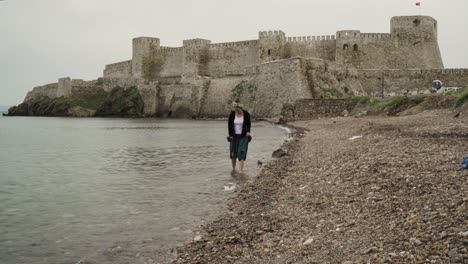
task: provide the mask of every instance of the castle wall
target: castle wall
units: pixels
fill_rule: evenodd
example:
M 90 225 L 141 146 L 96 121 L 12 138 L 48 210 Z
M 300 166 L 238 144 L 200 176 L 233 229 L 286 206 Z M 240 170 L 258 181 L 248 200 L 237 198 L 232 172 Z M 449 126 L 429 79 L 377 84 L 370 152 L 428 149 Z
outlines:
M 23 102 L 26 102 L 37 97 L 45 96 L 51 98 L 76 96 L 77 97 L 85 97 L 91 95 L 95 93 L 97 89 L 102 89 L 102 79 L 94 80 L 90 81 L 86 81 L 79 79 L 72 79 L 68 77 L 64 78 L 60 78 L 57 83 L 53 83 L 41 86 L 34 87 L 32 91 L 28 92 Z
M 360 83 L 359 78 L 359 73 L 355 67 L 338 64 L 325 60 L 309 58 L 307 59 L 301 59 L 301 72 L 302 76 L 306 81 L 308 88 L 311 93 L 311 98 L 317 99 L 324 98 L 341 98 L 349 96 L 356 92 L 361 92 L 363 88 Z
M 234 99 L 232 91 L 235 87 L 245 79 L 244 77 L 240 77 L 230 76 L 232 77 L 227 77 L 215 79 L 210 80 L 204 91 L 200 97 L 200 108 L 199 115 L 209 117 L 226 117 L 230 112 L 232 108 L 230 100 Z M 247 103 L 246 106 L 250 106 Z
M 86 80 L 77 79 L 73 79 L 71 80 L 70 91 L 70 96 L 81 98 L 85 98 L 94 95 L 98 90 L 103 89 L 103 80 L 104 79 L 100 78 L 98 80 L 84 81 Z
M 26 102 L 32 99 L 37 97 L 44 96 L 51 98 L 55 98 L 57 97 L 58 83 L 53 83 L 42 86 L 39 86 L 35 87 L 30 91 L 27 94 L 23 102 Z
M 337 32 L 336 58 L 335 61 L 342 64 L 350 64 L 357 68 L 366 69 L 420 69 L 443 68 L 443 64 L 437 40 L 437 21 L 431 17 L 419 16 L 410 16 L 408 17 L 393 17 L 391 21 L 391 33 L 362 33 L 357 30 L 345 30 Z
M 279 60 L 249 67 L 248 72 L 252 78 L 248 81 L 254 88 L 252 92 L 254 98 L 249 102 L 250 95 L 246 95 L 241 99 L 247 107 L 250 108 L 253 115 L 259 117 L 274 117 L 280 114 L 283 104 L 288 103 L 292 103 L 299 99 L 307 98 L 311 98 L 311 93 L 307 86 L 306 82 L 301 74 L 301 60 L 296 58 L 294 59 Z
M 165 85 L 159 85 L 156 97 L 156 116 L 167 117 L 190 118 L 198 113 L 197 103 L 202 95 L 200 91 L 203 91 L 203 82 L 199 80 L 194 82 Z
M 366 92 L 365 95 L 374 96 L 382 96 L 382 89 L 385 96 L 404 95 L 414 95 L 418 94 L 429 93 L 432 86 L 433 80 L 442 80 L 444 87 L 457 86 L 468 86 L 468 69 L 442 69 L 420 70 L 400 70 L 385 70 L 381 71 L 377 70 L 360 70 L 360 81 Z
M 183 48 L 172 48 L 160 47 L 162 48 L 157 50 L 157 52 L 161 54 L 164 59 L 163 58 L 164 63 L 161 71 L 158 75 L 162 78 L 169 77 L 180 76 L 183 74 L 182 70 L 183 60 L 184 56 L 183 55 L 184 51 Z
M 124 87 L 129 88 L 127 87 L 137 86 L 138 82 L 138 79 L 133 77 L 129 77 L 127 78 L 103 78 L 103 89 L 106 91 L 110 91 L 114 88 L 118 86 L 119 87 Z
M 293 57 L 298 56 L 306 58 L 317 58 L 331 61 L 335 61 L 336 47 L 336 40 L 334 35 L 329 36 L 314 36 L 292 37 L 287 37 L 287 40 L 283 54 L 284 57 Z
M 353 36 L 344 38 L 342 37 L 337 39 L 336 52 L 336 62 L 344 64 L 349 64 L 362 69 L 416 69 L 443 68 L 439 49 L 436 42 L 426 42 L 414 40 L 414 38 L 406 39 L 400 36 L 384 33 L 359 33 L 357 37 Z
M 116 63 L 106 65 L 104 70 L 103 77 L 106 78 L 128 78 L 132 76 L 132 60 L 126 60 L 128 61 L 124 61 Z
M 362 33 L 359 31 L 340 31 L 337 33 L 336 58 L 336 62 L 341 64 L 352 65 L 358 68 L 369 69 L 400 68 L 395 65 L 400 65 L 406 60 L 402 60 L 397 54 L 398 54 L 396 39 L 391 34 L 381 33 Z
M 321 118 L 326 118 L 343 116 L 349 114 L 353 109 L 356 105 L 358 101 L 350 99 L 304 99 L 296 101 L 294 104 L 288 104 L 284 106 L 282 111 L 281 116 L 282 121 L 291 122 L 291 121 L 306 120 Z
M 250 41 L 245 41 L 226 43 L 209 44 L 209 56 L 208 69 L 209 75 L 216 78 L 224 76 L 232 76 L 245 74 L 245 67 L 259 63 L 259 57 L 258 40 L 252 40 Z

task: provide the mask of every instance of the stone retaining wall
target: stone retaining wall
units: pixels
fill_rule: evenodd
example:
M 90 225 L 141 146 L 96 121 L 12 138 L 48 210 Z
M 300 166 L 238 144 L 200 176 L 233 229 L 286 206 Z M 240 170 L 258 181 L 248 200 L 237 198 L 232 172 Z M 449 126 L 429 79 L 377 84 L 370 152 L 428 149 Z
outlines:
M 352 111 L 358 102 L 357 100 L 349 99 L 301 99 L 303 100 L 298 100 L 293 104 L 284 104 L 281 114 L 281 119 L 284 121 L 289 121 L 306 120 L 322 118 L 336 117 L 341 116 L 345 116 Z

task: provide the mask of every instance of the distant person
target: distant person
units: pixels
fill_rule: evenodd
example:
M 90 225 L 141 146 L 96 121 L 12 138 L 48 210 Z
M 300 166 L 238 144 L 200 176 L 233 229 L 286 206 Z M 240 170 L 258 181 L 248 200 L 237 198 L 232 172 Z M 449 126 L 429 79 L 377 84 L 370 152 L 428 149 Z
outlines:
M 239 160 L 240 169 L 238 173 L 243 174 L 244 172 L 244 163 L 247 157 L 248 145 L 251 139 L 250 132 L 251 126 L 251 122 L 250 115 L 243 107 L 239 100 L 232 103 L 233 109 L 230 114 L 228 120 L 228 140 L 230 143 L 230 158 L 232 162 L 232 173 L 234 174 L 236 171 L 236 161 Z
M 439 92 L 439 91 L 442 87 L 442 82 L 439 80 L 434 80 L 433 83 L 433 92 L 435 93 Z

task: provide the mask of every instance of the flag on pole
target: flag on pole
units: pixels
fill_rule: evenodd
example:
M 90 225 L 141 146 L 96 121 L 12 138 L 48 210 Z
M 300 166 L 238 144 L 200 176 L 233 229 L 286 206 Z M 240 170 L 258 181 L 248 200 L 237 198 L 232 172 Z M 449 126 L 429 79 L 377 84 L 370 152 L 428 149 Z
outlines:
M 421 2 L 416 2 L 416 6 L 421 6 Z

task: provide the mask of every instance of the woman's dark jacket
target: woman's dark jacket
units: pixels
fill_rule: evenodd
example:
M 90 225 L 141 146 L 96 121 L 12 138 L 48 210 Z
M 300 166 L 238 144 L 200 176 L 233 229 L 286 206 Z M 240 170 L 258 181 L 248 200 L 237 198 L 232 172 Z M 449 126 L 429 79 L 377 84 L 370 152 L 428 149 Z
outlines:
M 243 112 L 244 121 L 243 124 L 242 135 L 243 137 L 247 135 L 246 134 L 248 131 L 250 133 L 251 126 L 251 122 L 250 115 L 246 110 L 242 110 Z M 235 118 L 235 111 L 231 111 L 228 121 L 228 130 L 230 138 L 235 136 L 234 120 Z

